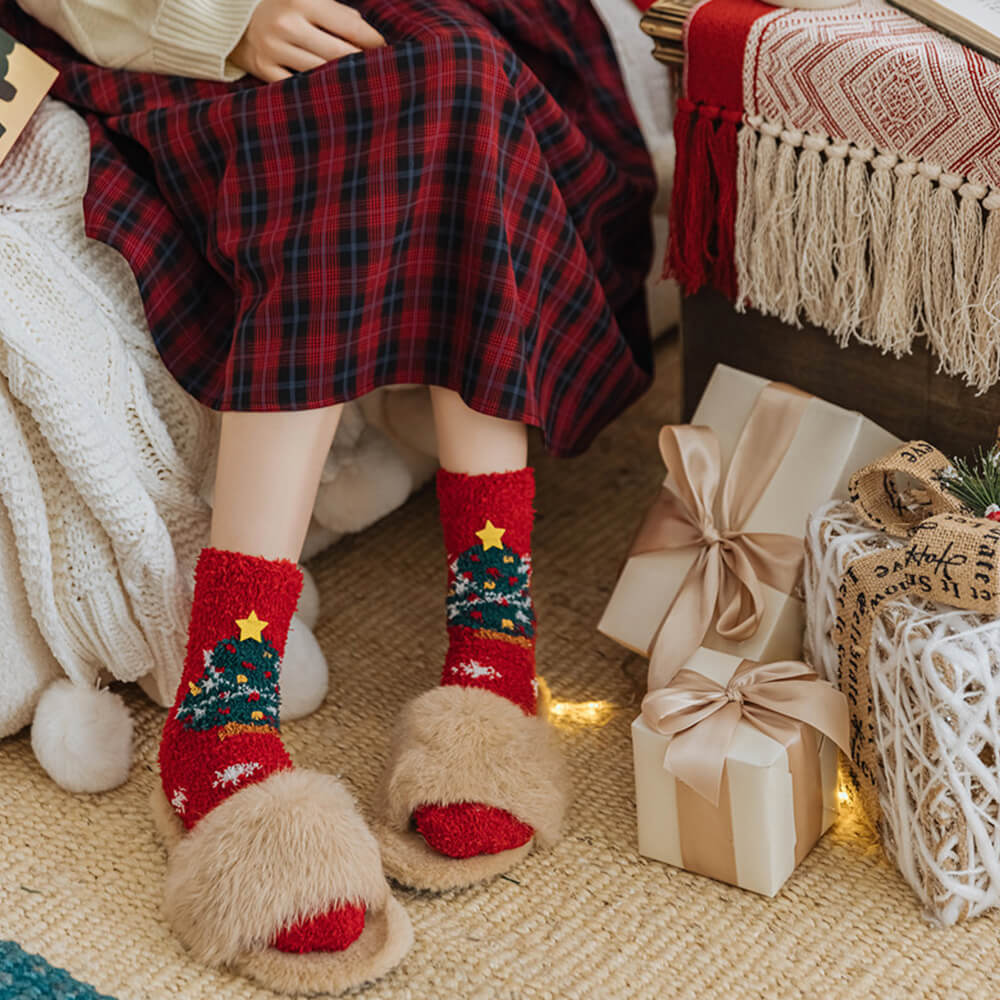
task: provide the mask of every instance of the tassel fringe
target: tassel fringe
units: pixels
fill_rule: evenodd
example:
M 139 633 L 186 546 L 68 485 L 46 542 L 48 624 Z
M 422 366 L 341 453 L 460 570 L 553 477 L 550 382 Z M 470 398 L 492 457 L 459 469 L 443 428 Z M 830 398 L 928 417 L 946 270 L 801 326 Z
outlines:
M 737 293 L 734 247 L 734 226 L 737 207 L 737 133 L 742 114 L 681 99 L 678 103 L 674 121 L 676 148 L 685 152 L 677 161 L 672 193 L 670 241 L 662 277 L 674 277 L 688 295 L 711 283 L 732 299 Z
M 940 361 L 940 369 L 983 393 L 1000 380 L 1000 193 L 929 164 L 782 127 L 762 119 L 681 100 L 675 124 L 679 156 L 673 196 L 671 241 L 663 276 L 677 277 L 687 295 L 708 283 L 717 286 L 742 310 L 751 307 L 796 326 L 805 322 L 825 328 L 843 346 L 854 340 L 899 356 L 910 352 L 916 339 L 923 336 Z
M 921 161 L 907 160 L 825 137 L 785 130 L 758 117 L 748 117 L 738 143 L 740 188 L 735 237 L 739 302 L 798 326 L 804 321 L 826 328 L 842 346 L 854 339 L 898 356 L 911 352 L 915 339 L 924 336 L 943 370 L 983 393 L 1000 379 L 1000 193 Z

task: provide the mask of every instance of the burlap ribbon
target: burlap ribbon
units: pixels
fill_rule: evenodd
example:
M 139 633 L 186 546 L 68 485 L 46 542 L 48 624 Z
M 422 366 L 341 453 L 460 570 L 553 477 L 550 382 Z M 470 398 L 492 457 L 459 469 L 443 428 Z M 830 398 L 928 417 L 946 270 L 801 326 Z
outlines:
M 719 442 L 711 428 L 686 425 L 663 426 L 659 438 L 660 453 L 672 479 L 648 511 L 629 554 L 698 547 L 697 554 L 650 644 L 649 690 L 665 686 L 702 643 L 715 618 L 715 629 L 721 637 L 740 642 L 754 635 L 766 610 L 762 584 L 790 594 L 799 580 L 803 558 L 802 538 L 779 533 L 745 532 L 743 528 L 789 448 L 811 397 L 792 387 L 772 382 L 762 390 L 739 438 L 716 511 L 716 499 L 722 474 Z
M 853 475 L 850 485 L 850 499 L 858 516 L 891 536 L 908 539 L 905 546 L 884 548 L 853 560 L 844 571 L 837 592 L 837 613 L 831 635 L 838 648 L 840 689 L 847 695 L 851 717 L 851 759 L 862 802 L 871 819 L 876 823 L 880 814 L 878 795 L 879 758 L 875 734 L 876 708 L 868 665 L 871 631 L 884 602 L 909 594 L 994 617 L 1000 614 L 1000 523 L 970 516 L 958 499 L 948 492 L 945 483 L 951 466 L 948 458 L 927 442 L 911 441 Z
M 744 659 L 726 686 L 689 669 L 679 670 L 668 685 L 645 696 L 642 707 L 643 718 L 649 727 L 671 737 L 663 764 L 677 779 L 677 813 L 684 867 L 730 882 L 738 882 L 725 762 L 739 723 L 744 720 L 785 747 L 792 779 L 796 841 L 796 865 L 816 841 L 822 831 L 823 805 L 817 732 L 827 736 L 846 752 L 849 738 L 847 699 L 801 661 L 783 661 L 764 665 Z

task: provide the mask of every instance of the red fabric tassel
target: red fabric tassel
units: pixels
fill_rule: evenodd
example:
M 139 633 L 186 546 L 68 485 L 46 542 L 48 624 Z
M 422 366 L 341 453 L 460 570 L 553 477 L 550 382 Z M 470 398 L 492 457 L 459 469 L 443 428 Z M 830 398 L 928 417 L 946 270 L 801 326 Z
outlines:
M 676 278 L 688 296 L 710 282 L 733 300 L 738 294 L 733 248 L 738 194 L 737 187 L 738 132 L 743 114 L 743 64 L 748 36 L 756 20 L 774 12 L 774 7 L 759 0 L 709 0 L 694 7 L 686 22 L 684 31 L 686 92 L 679 102 L 675 120 L 676 158 L 669 245 L 662 276 Z
M 738 287 L 734 253 L 735 239 L 735 220 L 737 208 L 738 127 L 742 117 L 738 112 L 722 110 L 719 125 L 713 136 L 710 146 L 713 174 L 717 188 L 714 265 L 711 276 L 712 283 L 731 300 L 735 302 L 738 292 Z
M 692 264 L 692 273 L 696 276 L 699 287 L 709 281 L 714 257 L 714 227 L 715 187 L 710 149 L 717 122 L 718 108 L 700 107 L 689 132 L 688 165 L 688 202 L 687 225 L 682 235 L 685 256 Z
M 733 253 L 736 206 L 737 132 L 741 114 L 716 107 L 701 105 L 682 99 L 679 103 L 674 125 L 677 154 L 672 202 L 670 242 L 662 276 L 676 278 L 688 296 L 711 282 L 732 299 L 737 295 L 735 265 Z

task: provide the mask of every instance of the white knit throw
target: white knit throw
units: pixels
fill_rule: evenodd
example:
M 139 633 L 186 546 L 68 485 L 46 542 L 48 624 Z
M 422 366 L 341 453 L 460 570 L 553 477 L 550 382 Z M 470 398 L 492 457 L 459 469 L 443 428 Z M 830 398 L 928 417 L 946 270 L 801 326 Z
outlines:
M 874 624 L 869 656 L 878 749 L 881 768 L 879 793 L 884 847 L 932 916 L 946 925 L 973 917 L 1000 905 L 1000 622 L 918 599 L 909 598 L 886 604 Z M 831 683 L 838 684 L 837 650 L 830 638 L 841 574 L 848 563 L 876 547 L 903 544 L 865 526 L 846 503 L 835 502 L 819 509 L 809 520 L 805 538 L 806 550 L 807 658 Z
M 77 684 L 93 684 L 101 679 L 141 680 L 146 691 L 164 704 L 174 694 L 183 657 L 194 561 L 208 537 L 210 507 L 204 498 L 214 465 L 218 418 L 187 395 L 167 372 L 152 342 L 135 278 L 125 260 L 113 249 L 85 236 L 82 201 L 88 178 L 89 138 L 84 120 L 64 104 L 47 98 L 0 169 L 0 620 L 0 629 L 8 644 L 0 666 L 0 737 L 26 725 L 43 687 L 64 673 Z M 394 442 L 370 423 L 384 406 L 375 394 L 363 403 L 348 403 L 324 477 L 316 512 L 326 523 L 311 534 L 310 551 L 350 530 L 359 530 L 399 504 L 433 470 L 434 461 Z M 409 401 L 414 423 L 430 416 L 426 390 L 403 390 L 423 394 Z

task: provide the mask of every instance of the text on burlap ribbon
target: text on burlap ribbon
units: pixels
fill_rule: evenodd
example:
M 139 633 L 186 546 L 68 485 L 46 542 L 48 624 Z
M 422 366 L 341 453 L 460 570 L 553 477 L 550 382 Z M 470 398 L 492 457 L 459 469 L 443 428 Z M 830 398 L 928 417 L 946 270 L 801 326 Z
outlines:
M 643 719 L 650 728 L 670 737 L 663 766 L 676 777 L 677 811 L 684 868 L 737 884 L 726 760 L 740 721 L 746 721 L 785 748 L 792 777 L 797 865 L 822 833 L 823 804 L 817 732 L 829 737 L 846 752 L 849 739 L 847 699 L 801 661 L 785 661 L 763 664 L 744 659 L 725 686 L 690 669 L 679 670 L 669 684 L 646 695 L 642 705 Z
M 910 441 L 854 474 L 850 484 L 850 499 L 856 512 L 868 523 L 891 536 L 907 539 L 904 546 L 885 547 L 851 561 L 842 575 L 837 594 L 837 612 L 831 636 L 838 649 L 840 689 L 847 695 L 851 717 L 851 759 L 863 806 L 873 822 L 878 822 L 878 754 L 875 733 L 875 707 L 868 661 L 873 624 L 886 601 L 912 595 L 994 617 L 1000 614 L 1000 523 L 969 515 L 960 501 L 944 486 L 952 463 L 928 442 Z
M 663 687 L 703 642 L 715 618 L 715 630 L 724 638 L 740 642 L 756 634 L 766 607 L 762 584 L 790 594 L 800 578 L 804 547 L 800 536 L 742 530 L 788 450 L 811 397 L 789 386 L 771 382 L 762 390 L 739 437 L 716 510 L 716 499 L 721 478 L 720 442 L 711 428 L 687 425 L 664 425 L 659 434 L 659 450 L 672 479 L 649 509 L 632 545 L 630 556 L 656 551 L 698 547 L 698 552 L 651 642 L 648 689 Z

